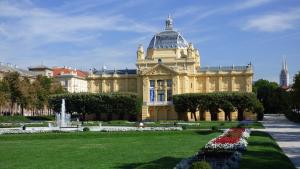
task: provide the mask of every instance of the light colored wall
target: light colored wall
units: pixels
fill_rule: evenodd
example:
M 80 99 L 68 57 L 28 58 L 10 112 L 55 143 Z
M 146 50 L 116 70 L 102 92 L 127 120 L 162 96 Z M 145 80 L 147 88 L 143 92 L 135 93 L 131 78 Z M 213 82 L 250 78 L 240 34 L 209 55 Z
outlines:
M 58 79 L 63 87 L 69 92 L 71 93 L 88 92 L 88 83 L 86 79 L 81 78 L 73 76 L 74 77 L 62 77 L 64 76 L 58 78 Z
M 90 75 L 88 78 L 88 88 L 89 92 L 134 92 L 139 94 L 143 99 L 144 104 L 142 108 L 141 119 L 159 120 L 170 119 L 178 119 L 178 116 L 172 105 L 157 105 L 152 106 L 148 105 L 149 100 L 149 90 L 150 84 L 149 80 L 163 80 L 172 79 L 172 94 L 195 93 L 206 93 L 222 91 L 231 91 L 252 92 L 252 79 L 253 75 L 252 68 L 245 70 L 240 70 L 222 71 L 221 69 L 218 71 L 199 71 L 200 67 L 200 56 L 197 49 L 195 49 L 191 46 L 186 49 L 149 49 L 146 53 L 146 57 L 141 45 L 137 52 L 137 75 L 121 75 L 117 74 L 109 75 Z M 219 119 L 224 121 L 224 113 L 219 113 Z M 206 114 L 206 120 L 210 120 L 210 115 L 208 111 Z M 158 64 L 158 59 L 162 59 L 162 63 Z M 232 119 L 236 119 L 235 113 L 233 113 Z

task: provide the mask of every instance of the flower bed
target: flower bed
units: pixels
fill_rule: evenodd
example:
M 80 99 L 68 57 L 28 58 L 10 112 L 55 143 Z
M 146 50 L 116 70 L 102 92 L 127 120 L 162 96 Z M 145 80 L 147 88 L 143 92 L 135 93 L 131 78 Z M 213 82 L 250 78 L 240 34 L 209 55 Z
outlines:
M 248 143 L 247 144 L 247 139 L 250 135 L 250 131 L 249 129 L 241 128 L 230 128 L 232 129 L 225 130 L 225 132 L 221 135 L 218 137 L 213 139 L 206 144 L 204 148 L 204 151 L 211 152 L 228 152 L 241 151 L 245 151 Z

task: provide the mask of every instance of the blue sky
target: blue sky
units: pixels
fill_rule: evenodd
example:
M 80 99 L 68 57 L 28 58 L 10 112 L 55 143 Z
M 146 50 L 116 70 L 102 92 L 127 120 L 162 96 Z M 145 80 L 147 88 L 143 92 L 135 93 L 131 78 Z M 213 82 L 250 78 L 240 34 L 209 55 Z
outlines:
M 165 0 L 154 1 L 150 0 L 31 0 L 0 0 L 0 61 L 12 63 L 24 68 L 42 63 L 49 66 L 68 66 L 85 70 L 92 68 L 100 69 L 104 64 L 109 68 L 135 68 L 136 50 L 139 44 L 143 44 L 146 49 L 154 33 L 164 30 L 164 22 L 169 13 L 173 16 L 175 29 L 181 32 L 187 41 L 193 43 L 195 47 L 199 49 L 201 57 L 201 66 L 247 65 L 250 61 L 254 65 L 255 79 L 262 78 L 278 82 L 283 54 L 287 59 L 291 78 L 300 68 L 300 0 L 232 0 L 228 1 L 212 0 L 187 0 L 183 1 Z

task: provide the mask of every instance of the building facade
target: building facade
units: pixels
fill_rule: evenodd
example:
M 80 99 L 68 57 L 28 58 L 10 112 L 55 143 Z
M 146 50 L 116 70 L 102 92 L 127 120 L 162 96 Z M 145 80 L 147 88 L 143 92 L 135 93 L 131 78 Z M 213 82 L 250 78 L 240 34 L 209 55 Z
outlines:
M 38 75 L 46 76 L 47 77 L 51 77 L 53 76 L 53 72 L 52 68 L 50 68 L 44 65 L 37 65 L 39 66 L 34 66 L 28 67 L 28 70 L 32 72 L 34 72 Z
M 67 91 L 71 93 L 88 92 L 88 83 L 86 79 L 86 78 L 88 74 L 85 72 L 78 70 L 70 68 L 64 67 L 54 67 L 53 70 L 53 77 L 57 79 L 65 89 Z
M 8 73 L 11 72 L 15 72 L 19 73 L 21 77 L 25 77 L 30 79 L 29 80 L 33 81 L 37 75 L 37 73 L 35 72 L 30 71 L 23 69 L 19 68 L 18 66 L 7 63 L 4 63 L 0 62 L 0 80 L 4 78 L 3 77 Z
M 179 118 L 172 103 L 172 96 L 176 94 L 191 93 L 202 93 L 230 91 L 252 92 L 252 88 L 253 72 L 251 63 L 245 66 L 211 67 L 202 67 L 200 63 L 201 57 L 198 49 L 194 48 L 193 44 L 187 42 L 181 34 L 173 29 L 173 19 L 169 17 L 166 21 L 165 30 L 154 35 L 150 42 L 146 51 L 141 44 L 138 48 L 136 55 L 136 69 L 110 70 L 96 70 L 90 73 L 88 80 L 88 86 L 89 92 L 131 92 L 138 93 L 143 99 L 143 104 L 142 111 L 139 118 L 142 120 L 176 120 Z

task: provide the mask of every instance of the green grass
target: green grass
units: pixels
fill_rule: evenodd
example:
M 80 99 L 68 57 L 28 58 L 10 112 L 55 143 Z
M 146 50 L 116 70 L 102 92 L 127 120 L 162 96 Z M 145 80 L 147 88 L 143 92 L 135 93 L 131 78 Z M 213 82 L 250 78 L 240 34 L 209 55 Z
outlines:
M 22 116 L 0 116 L 0 122 L 4 123 L 8 123 L 23 122 L 30 122 L 30 119 L 26 118 L 28 117 Z
M 294 165 L 291 162 L 288 157 L 284 154 L 280 148 L 274 140 L 270 135 L 264 132 L 254 131 L 249 139 L 249 144 L 246 152 L 243 154 L 240 167 L 242 169 L 295 169 Z
M 194 125 L 190 125 L 182 124 L 184 125 L 178 124 L 178 126 L 185 126 L 186 129 L 211 129 L 212 126 L 216 126 L 220 129 L 223 129 L 237 127 L 239 126 L 239 122 L 237 121 L 207 121 L 189 122 L 185 122 L 181 121 L 177 123 L 181 123 L 180 122 L 192 124 Z M 129 123 L 126 121 L 111 121 L 107 122 L 101 122 L 103 126 L 135 126 L 138 124 L 134 123 Z M 164 121 L 160 122 L 150 123 L 145 123 L 145 126 L 152 127 L 156 127 L 165 126 L 167 127 L 174 126 L 174 121 Z M 242 126 L 240 127 L 253 128 L 264 128 L 262 124 L 259 122 L 256 121 L 251 124 Z M 92 121 L 90 122 L 85 122 L 83 126 L 88 126 L 99 125 L 99 122 Z
M 58 133 L 36 134 L 6 135 L 0 136 L 0 168 L 28 169 L 38 168 L 49 169 L 82 169 L 100 169 L 117 168 L 121 169 L 140 168 L 148 169 L 155 168 L 173 168 L 182 158 L 186 158 L 194 154 L 198 151 L 211 139 L 220 134 L 201 131 L 175 131 L 171 132 L 138 132 L 116 133 L 85 132 L 83 133 Z
M 219 129 L 223 129 L 237 127 L 239 126 L 239 122 L 237 121 L 201 121 L 200 120 L 199 125 L 186 125 L 186 128 L 189 129 L 209 129 L 213 126 L 217 126 Z M 247 125 L 243 125 L 240 127 L 251 128 L 264 128 L 262 124 L 259 122 L 256 121 L 251 124 Z

